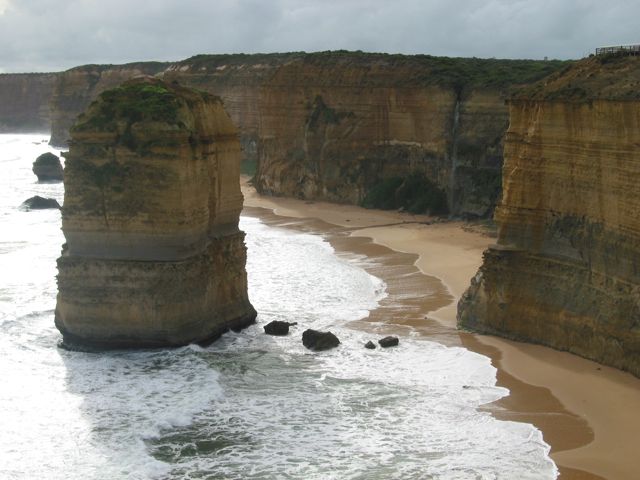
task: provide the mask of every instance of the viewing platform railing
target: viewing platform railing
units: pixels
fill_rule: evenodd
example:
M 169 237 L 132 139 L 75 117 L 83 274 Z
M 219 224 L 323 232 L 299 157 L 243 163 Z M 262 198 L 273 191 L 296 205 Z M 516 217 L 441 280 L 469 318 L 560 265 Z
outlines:
M 619 53 L 629 55 L 640 55 L 640 45 L 625 45 L 621 46 L 614 46 L 602 47 L 596 48 L 596 55 L 615 54 Z

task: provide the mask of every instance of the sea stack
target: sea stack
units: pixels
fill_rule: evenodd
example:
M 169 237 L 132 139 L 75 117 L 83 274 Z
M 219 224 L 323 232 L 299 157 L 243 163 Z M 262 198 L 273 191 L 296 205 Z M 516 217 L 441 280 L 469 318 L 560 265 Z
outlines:
M 32 171 L 38 177 L 38 181 L 45 182 L 63 182 L 63 169 L 59 157 L 49 152 L 47 152 L 37 157 L 37 158 L 33 164 Z
M 244 234 L 237 228 L 243 200 L 239 184 L 240 148 L 237 132 L 218 97 L 152 78 L 139 78 L 102 93 L 78 119 L 71 131 L 71 140 L 65 166 L 65 198 L 62 213 L 62 229 L 67 242 L 58 261 L 58 294 L 55 321 L 66 345 L 102 348 L 131 348 L 173 346 L 211 341 L 229 329 L 240 329 L 254 322 L 256 314 L 248 299 Z
M 586 59 L 536 85 L 523 90 L 510 100 L 510 125 L 505 142 L 505 161 L 503 173 L 503 196 L 495 217 L 499 228 L 497 244 L 484 252 L 484 262 L 458 306 L 458 322 L 463 328 L 549 346 L 574 353 L 640 375 L 640 148 L 640 98 L 636 84 L 630 80 L 640 78 L 640 58 L 621 55 L 602 55 Z

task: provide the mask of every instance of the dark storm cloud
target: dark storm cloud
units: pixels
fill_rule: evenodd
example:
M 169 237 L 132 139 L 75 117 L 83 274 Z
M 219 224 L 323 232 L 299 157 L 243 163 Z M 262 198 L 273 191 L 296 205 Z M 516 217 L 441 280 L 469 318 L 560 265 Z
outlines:
M 131 0 L 0 0 L 0 71 L 31 71 L 58 70 L 85 63 L 119 63 L 138 60 L 176 60 L 200 53 L 219 53 L 341 49 L 460 56 L 521 58 L 577 58 L 586 55 L 599 45 L 640 42 L 637 24 L 640 12 L 640 1 L 614 0 L 607 2 L 591 0 L 366 0 L 154 0 L 146 2 Z

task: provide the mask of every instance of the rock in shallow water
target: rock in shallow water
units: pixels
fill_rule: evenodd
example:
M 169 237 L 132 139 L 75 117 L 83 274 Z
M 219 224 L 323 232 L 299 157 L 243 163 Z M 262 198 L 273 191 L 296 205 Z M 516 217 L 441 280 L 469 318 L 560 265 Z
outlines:
M 42 197 L 37 195 L 28 199 L 22 203 L 22 207 L 27 210 L 52 209 L 60 209 L 61 207 L 56 199 Z
M 379 340 L 378 342 L 382 348 L 386 348 L 399 345 L 399 341 L 398 337 L 392 336 L 388 336 Z
M 325 332 L 309 329 L 304 332 L 302 337 L 303 345 L 307 348 L 316 351 L 321 351 L 331 349 L 337 347 L 340 343 L 339 339 L 330 331 Z
M 369 341 L 363 346 L 368 349 L 376 349 L 376 345 L 371 341 Z
M 57 182 L 61 182 L 63 179 L 63 169 L 59 157 L 51 153 L 47 152 L 38 157 L 33 164 L 32 171 L 38 177 L 38 181 Z
M 288 335 L 289 331 L 289 327 L 297 325 L 296 321 L 292 323 L 283 321 L 272 321 L 263 327 L 266 334 L 277 336 L 284 336 Z

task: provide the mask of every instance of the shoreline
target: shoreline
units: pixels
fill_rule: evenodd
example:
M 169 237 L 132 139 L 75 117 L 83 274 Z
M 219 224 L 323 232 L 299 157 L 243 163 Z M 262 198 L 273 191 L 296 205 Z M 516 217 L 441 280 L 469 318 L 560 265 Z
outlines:
M 386 321 L 390 332 L 402 333 L 403 325 L 444 344 L 461 346 L 490 357 L 497 370 L 497 384 L 510 389 L 510 395 L 482 408 L 499 419 L 531 423 L 541 430 L 563 479 L 635 478 L 640 462 L 634 455 L 640 423 L 640 380 L 628 374 L 567 353 L 536 345 L 519 343 L 499 338 L 458 331 L 455 327 L 457 301 L 482 262 L 482 252 L 493 239 L 480 233 L 464 230 L 462 222 L 435 222 L 427 216 L 366 209 L 355 206 L 306 201 L 280 197 L 264 197 L 257 194 L 244 177 L 242 183 L 246 207 L 269 210 L 282 219 L 281 226 L 287 226 L 286 218 L 310 221 L 317 233 L 326 233 L 335 249 L 367 256 L 383 263 L 382 271 L 373 273 L 389 283 L 385 277 L 399 268 L 403 279 L 395 281 L 395 287 L 403 292 L 403 310 L 386 306 L 376 313 L 377 318 L 359 321 L 353 327 L 365 329 L 370 321 Z

